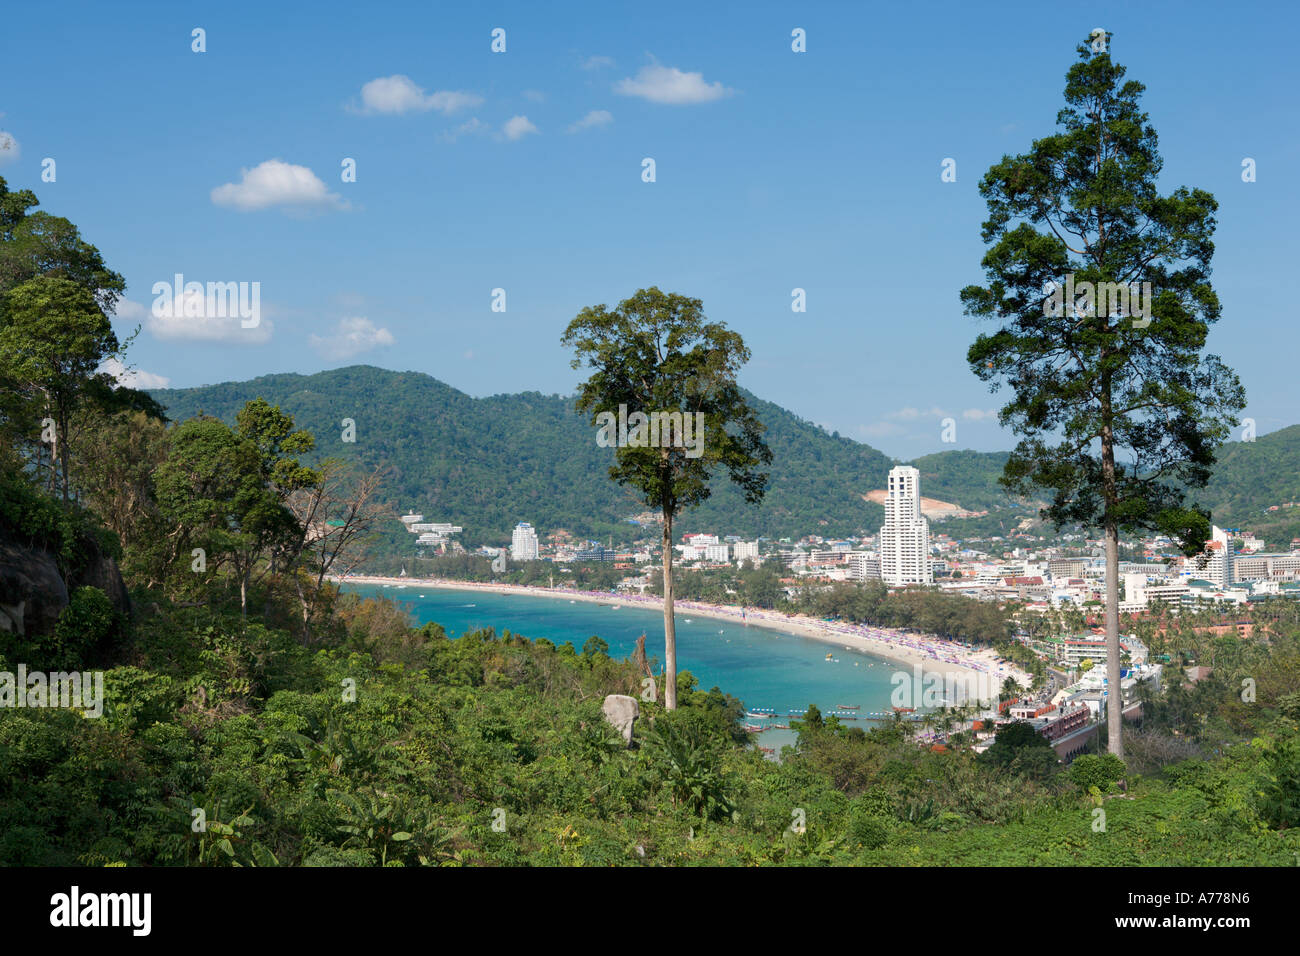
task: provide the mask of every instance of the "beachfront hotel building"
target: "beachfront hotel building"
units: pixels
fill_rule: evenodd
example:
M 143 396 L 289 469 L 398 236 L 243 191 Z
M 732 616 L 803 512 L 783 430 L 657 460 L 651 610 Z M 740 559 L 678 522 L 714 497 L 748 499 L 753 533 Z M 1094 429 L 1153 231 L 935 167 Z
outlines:
M 1209 581 L 1217 589 L 1225 589 L 1231 586 L 1232 582 L 1233 561 L 1229 537 L 1226 532 L 1216 526 L 1212 526 L 1212 537 L 1205 545 L 1204 552 L 1196 557 L 1188 559 L 1184 562 L 1184 576 Z
M 512 535 L 511 554 L 512 560 L 523 561 L 537 560 L 539 555 L 539 544 L 537 535 L 531 524 L 521 521 L 515 528 Z
M 920 507 L 919 470 L 910 466 L 897 466 L 890 471 L 885 506 L 885 522 L 880 531 L 878 552 L 881 579 L 888 585 L 901 586 L 912 584 L 930 585 L 933 581 L 929 557 L 929 533 L 927 520 L 922 516 Z

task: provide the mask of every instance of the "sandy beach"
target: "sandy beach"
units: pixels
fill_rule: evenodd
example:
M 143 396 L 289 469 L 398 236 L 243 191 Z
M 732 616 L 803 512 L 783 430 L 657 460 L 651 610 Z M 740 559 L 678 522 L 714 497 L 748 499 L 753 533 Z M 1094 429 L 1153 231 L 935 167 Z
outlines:
M 999 662 L 994 651 L 987 648 L 970 648 L 934 636 L 787 614 L 762 609 L 706 604 L 690 601 L 675 601 L 675 610 L 678 618 L 686 615 L 707 617 L 792 633 L 825 643 L 866 652 L 929 674 L 938 673 L 965 678 L 969 675 L 985 675 L 1000 684 L 1007 677 L 1013 677 L 1024 686 L 1029 686 L 1030 675 L 1009 664 Z M 392 588 L 433 588 L 544 597 L 654 609 L 663 608 L 659 597 L 462 581 L 352 575 L 344 579 L 330 578 L 337 583 L 388 586 Z

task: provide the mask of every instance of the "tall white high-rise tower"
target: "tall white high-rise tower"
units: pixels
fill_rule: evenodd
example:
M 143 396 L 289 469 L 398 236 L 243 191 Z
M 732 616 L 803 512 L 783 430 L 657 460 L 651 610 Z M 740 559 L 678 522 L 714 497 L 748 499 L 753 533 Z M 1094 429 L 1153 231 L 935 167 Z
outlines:
M 526 561 L 537 560 L 539 556 L 539 542 L 536 532 L 530 524 L 525 522 L 520 522 L 515 528 L 512 535 L 511 558 L 517 561 Z
M 897 466 L 890 471 L 885 506 L 885 523 L 880 530 L 879 549 L 881 578 L 887 585 L 933 584 L 929 555 L 928 521 L 922 516 L 920 508 L 919 471 L 912 466 Z

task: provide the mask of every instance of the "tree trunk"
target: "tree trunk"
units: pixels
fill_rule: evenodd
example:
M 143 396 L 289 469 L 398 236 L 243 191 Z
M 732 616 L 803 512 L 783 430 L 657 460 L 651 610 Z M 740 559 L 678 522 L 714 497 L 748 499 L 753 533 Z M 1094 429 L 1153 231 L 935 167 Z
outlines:
M 241 617 L 246 617 L 247 607 L 247 595 L 248 587 L 251 571 L 251 564 L 244 568 L 240 577 L 240 587 Z
M 62 480 L 62 499 L 65 506 L 69 503 L 69 475 L 67 442 L 68 424 L 68 412 L 66 406 L 63 402 L 59 402 L 57 413 L 59 417 L 56 434 L 59 456 L 59 462 Z
M 299 575 L 295 573 L 294 578 L 295 585 L 300 603 L 303 625 L 303 645 L 310 645 L 311 641 L 310 618 L 311 606 L 302 586 L 302 582 Z
M 665 682 L 664 695 L 666 710 L 675 710 L 677 706 L 677 680 L 672 569 L 672 515 L 669 509 L 665 507 L 663 517 L 663 571 L 665 650 Z
M 1122 730 L 1122 696 L 1121 691 L 1118 607 L 1118 529 L 1114 515 L 1116 505 L 1114 448 L 1111 428 L 1108 420 L 1103 424 L 1102 439 L 1103 481 L 1105 488 L 1105 511 L 1104 522 L 1105 544 L 1105 620 L 1107 659 L 1107 692 L 1108 751 L 1123 759 Z M 1103 416 L 1109 413 L 1109 395 L 1107 390 L 1103 403 Z

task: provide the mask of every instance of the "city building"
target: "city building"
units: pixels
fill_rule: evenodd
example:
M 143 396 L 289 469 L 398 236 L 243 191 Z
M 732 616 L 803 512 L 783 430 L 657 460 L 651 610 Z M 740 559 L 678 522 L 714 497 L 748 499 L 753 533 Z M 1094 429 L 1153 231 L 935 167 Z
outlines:
M 612 563 L 616 560 L 618 556 L 616 551 L 597 545 L 589 549 L 577 551 L 573 556 L 573 561 L 584 562 L 601 562 Z
M 1234 578 L 1236 582 L 1293 579 L 1300 577 L 1300 554 L 1257 554 L 1236 557 L 1234 564 Z
M 537 560 L 539 556 L 539 547 L 538 536 L 530 523 L 520 522 L 515 528 L 512 535 L 511 554 L 512 560 L 523 561 Z
M 729 559 L 729 545 L 720 543 L 712 543 L 704 546 L 704 559 L 708 561 L 726 563 Z
M 1053 558 L 1048 563 L 1049 574 L 1053 579 L 1060 580 L 1082 578 L 1085 566 L 1089 563 L 1086 559 L 1078 557 L 1072 558 Z
M 1207 581 L 1216 588 L 1223 589 L 1230 587 L 1232 583 L 1233 561 L 1228 534 L 1217 526 L 1212 526 L 1212 538 L 1206 542 L 1204 553 L 1188 560 L 1184 563 L 1184 575 L 1195 579 Z
M 885 505 L 885 522 L 880 531 L 879 559 L 882 580 L 893 587 L 914 584 L 928 585 L 933 583 L 929 554 L 929 526 L 920 509 L 919 470 L 910 466 L 896 466 L 889 473 Z
M 864 551 L 849 551 L 848 556 L 849 579 L 861 581 L 874 579 L 879 580 L 881 575 L 880 559 L 876 553 Z

